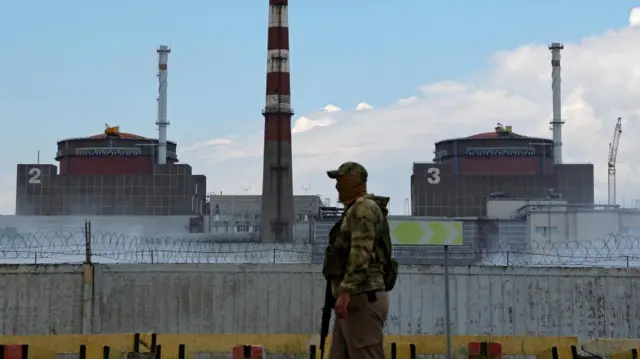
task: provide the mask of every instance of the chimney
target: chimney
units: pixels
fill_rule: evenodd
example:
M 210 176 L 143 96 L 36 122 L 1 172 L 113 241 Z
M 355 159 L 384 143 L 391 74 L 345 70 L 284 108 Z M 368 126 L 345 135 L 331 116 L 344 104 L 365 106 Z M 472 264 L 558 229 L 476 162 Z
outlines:
M 289 54 L 288 0 L 269 0 L 268 47 L 266 85 L 266 103 L 262 113 L 265 120 L 262 199 L 261 208 L 261 236 L 263 242 L 293 242 L 294 211 L 293 202 L 291 127 L 291 120 L 293 113 L 291 102 Z
M 157 49 L 158 57 L 158 71 L 159 87 L 157 100 L 158 104 L 158 110 L 156 123 L 158 126 L 158 164 L 162 165 L 166 164 L 167 156 L 167 128 L 169 124 L 167 117 L 167 70 L 168 56 L 171 51 L 169 47 L 164 44 Z
M 553 43 L 549 46 L 552 56 L 551 62 L 552 68 L 552 119 L 550 123 L 553 135 L 553 148 L 554 164 L 562 164 L 562 126 L 564 122 L 561 117 L 561 67 L 560 63 L 561 57 L 561 50 L 565 47 L 560 43 Z

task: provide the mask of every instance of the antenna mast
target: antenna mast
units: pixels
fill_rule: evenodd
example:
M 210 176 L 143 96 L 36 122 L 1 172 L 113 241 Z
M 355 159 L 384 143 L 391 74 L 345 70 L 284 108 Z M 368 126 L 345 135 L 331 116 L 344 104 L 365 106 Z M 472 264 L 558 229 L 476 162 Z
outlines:
M 167 156 L 167 128 L 169 124 L 167 117 L 167 80 L 168 74 L 167 72 L 168 56 L 171 51 L 169 47 L 165 45 L 161 45 L 157 50 L 158 56 L 158 71 L 159 86 L 157 102 L 158 102 L 158 111 L 156 124 L 158 125 L 158 164 L 166 164 Z
M 561 116 L 561 65 L 560 67 L 561 52 L 564 48 L 563 44 L 559 43 L 553 43 L 549 46 L 552 56 L 551 62 L 552 68 L 552 119 L 550 123 L 552 128 L 554 148 L 553 152 L 555 164 L 562 164 L 562 126 L 564 123 Z
M 622 132 L 621 127 L 621 119 L 620 116 L 617 120 L 616 125 L 614 129 L 613 139 L 609 145 L 608 168 L 608 205 L 615 205 L 617 200 L 616 195 L 616 166 L 617 156 L 620 138 Z

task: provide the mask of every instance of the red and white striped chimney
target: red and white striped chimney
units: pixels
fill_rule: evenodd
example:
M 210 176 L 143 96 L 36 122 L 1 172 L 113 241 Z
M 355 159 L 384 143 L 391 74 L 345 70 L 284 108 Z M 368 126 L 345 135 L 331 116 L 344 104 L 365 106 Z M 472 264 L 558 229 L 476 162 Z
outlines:
M 292 116 L 289 61 L 288 0 L 269 0 L 268 54 L 267 59 L 266 104 L 262 112 L 265 120 L 264 157 L 261 226 L 261 239 L 266 242 L 293 242 L 294 212 L 293 201 L 291 126 Z

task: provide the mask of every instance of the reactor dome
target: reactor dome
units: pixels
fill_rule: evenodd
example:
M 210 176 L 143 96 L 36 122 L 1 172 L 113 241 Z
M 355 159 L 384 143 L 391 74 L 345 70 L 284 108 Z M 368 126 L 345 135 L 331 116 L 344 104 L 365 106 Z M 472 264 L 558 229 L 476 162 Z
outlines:
M 157 163 L 158 149 L 158 140 L 120 131 L 119 126 L 113 126 L 106 125 L 104 132 L 86 137 L 65 139 L 57 142 L 57 153 L 55 159 L 60 162 L 60 174 L 147 174 L 152 172 L 153 166 Z M 167 141 L 167 164 L 174 164 L 178 161 L 175 142 Z
M 476 134 L 466 137 L 440 141 L 435 144 L 434 163 L 452 163 L 459 174 L 517 174 L 548 173 L 553 171 L 553 141 L 549 139 L 525 136 L 513 132 L 511 126 L 504 126 L 498 123 L 494 131 Z

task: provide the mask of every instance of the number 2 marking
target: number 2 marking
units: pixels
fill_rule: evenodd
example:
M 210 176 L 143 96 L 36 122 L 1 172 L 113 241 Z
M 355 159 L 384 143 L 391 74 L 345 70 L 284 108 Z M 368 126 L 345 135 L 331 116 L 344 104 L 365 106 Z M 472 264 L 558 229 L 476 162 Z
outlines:
M 30 177 L 29 176 L 28 183 L 31 184 L 41 184 L 41 178 L 40 180 L 41 174 L 41 169 L 37 168 L 31 168 L 28 173 Z

